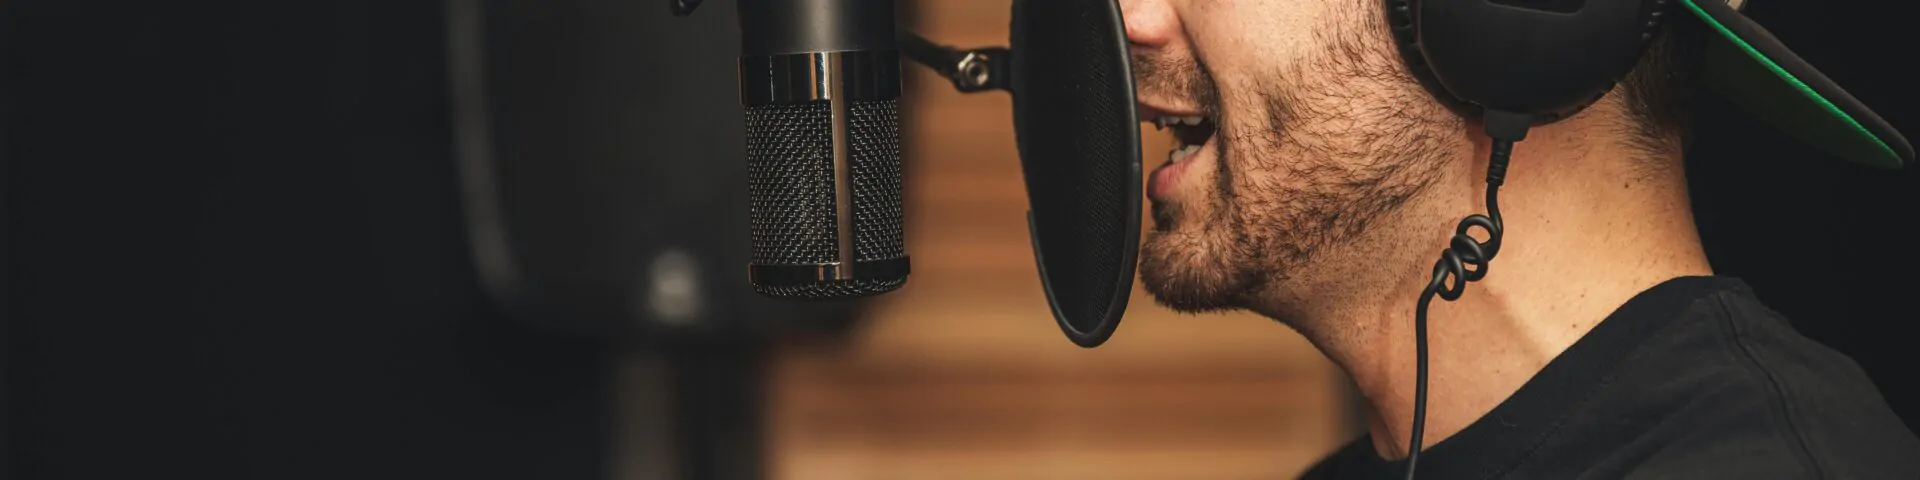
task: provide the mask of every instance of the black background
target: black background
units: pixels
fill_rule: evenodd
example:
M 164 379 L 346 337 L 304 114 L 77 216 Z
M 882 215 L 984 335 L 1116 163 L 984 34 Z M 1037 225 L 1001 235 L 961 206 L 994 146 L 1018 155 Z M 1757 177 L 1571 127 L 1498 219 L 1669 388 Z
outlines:
M 0 463 L 10 478 L 497 478 L 596 479 L 608 476 L 608 359 L 615 350 L 604 337 L 544 329 L 508 318 L 482 292 L 468 256 L 449 127 L 443 6 L 436 2 L 349 0 L 315 2 L 1 1 L 0 154 L 5 163 L 4 418 Z M 1690 163 L 1702 228 L 1717 270 L 1744 278 L 1809 335 L 1850 354 L 1866 367 L 1911 426 L 1920 417 L 1904 361 L 1913 341 L 1894 333 L 1916 318 L 1913 239 L 1918 170 L 1885 173 L 1837 163 L 1715 108 Z M 1751 12 L 1788 44 L 1910 135 L 1920 135 L 1913 93 L 1901 75 L 1911 48 L 1908 17 L 1855 2 L 1759 2 Z
M 1711 263 L 1718 273 L 1747 280 L 1766 303 L 1787 316 L 1801 332 L 1855 358 L 1867 371 L 1910 428 L 1920 424 L 1920 393 L 1907 369 L 1913 363 L 1914 338 L 1899 334 L 1920 316 L 1915 229 L 1920 220 L 1920 166 L 1894 171 L 1853 166 L 1816 152 L 1756 123 L 1711 95 L 1701 111 L 1699 143 L 1687 158 L 1696 214 Z M 1911 78 L 1900 73 L 1911 67 L 1911 18 L 1898 9 L 1877 8 L 1904 4 L 1865 1 L 1793 2 L 1753 0 L 1746 11 L 1794 51 L 1871 108 L 1912 140 L 1920 139 L 1920 115 Z

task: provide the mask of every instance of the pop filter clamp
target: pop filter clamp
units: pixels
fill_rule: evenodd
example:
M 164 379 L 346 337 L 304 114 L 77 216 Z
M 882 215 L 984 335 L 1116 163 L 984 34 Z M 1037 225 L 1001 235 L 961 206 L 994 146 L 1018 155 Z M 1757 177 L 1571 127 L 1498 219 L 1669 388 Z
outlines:
M 1011 50 L 1004 47 L 988 47 L 969 50 L 962 50 L 934 43 L 906 29 L 898 29 L 898 37 L 903 53 L 907 58 L 934 70 L 949 79 L 957 90 L 964 93 L 974 93 L 994 90 L 1011 91 Z

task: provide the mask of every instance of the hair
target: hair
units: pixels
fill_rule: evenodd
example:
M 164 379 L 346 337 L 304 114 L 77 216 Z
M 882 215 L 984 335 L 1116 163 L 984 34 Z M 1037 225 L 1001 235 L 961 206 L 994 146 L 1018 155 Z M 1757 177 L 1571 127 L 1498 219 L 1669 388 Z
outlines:
M 1705 41 L 1705 30 L 1694 22 L 1668 21 L 1636 66 L 1619 85 L 1625 105 L 1629 145 L 1654 158 L 1675 150 L 1683 150 L 1690 142 L 1697 82 Z

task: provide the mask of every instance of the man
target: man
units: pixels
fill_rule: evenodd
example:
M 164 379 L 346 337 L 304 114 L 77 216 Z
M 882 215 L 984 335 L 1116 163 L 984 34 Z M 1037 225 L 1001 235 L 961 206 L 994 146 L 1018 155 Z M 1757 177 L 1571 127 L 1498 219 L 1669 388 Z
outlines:
M 1500 200 L 1505 243 L 1486 276 L 1457 301 L 1433 303 L 1430 318 L 1430 387 L 1418 476 L 1433 478 L 1920 478 L 1920 442 L 1891 412 L 1872 383 L 1847 357 L 1800 336 L 1737 279 L 1713 276 L 1696 232 L 1681 161 L 1688 139 L 1688 103 L 1699 69 L 1703 27 L 1674 21 L 1622 85 L 1576 116 L 1532 130 L 1515 148 Z M 1379 0 L 1121 0 L 1143 120 L 1171 127 L 1179 145 L 1148 180 L 1154 226 L 1141 250 L 1141 279 L 1162 305 L 1187 312 L 1251 309 L 1299 331 L 1352 377 L 1367 399 L 1368 433 L 1307 471 L 1312 478 L 1403 477 L 1414 406 L 1414 304 L 1461 217 L 1486 211 L 1483 196 L 1489 141 L 1478 126 L 1447 109 L 1417 83 L 1395 50 Z

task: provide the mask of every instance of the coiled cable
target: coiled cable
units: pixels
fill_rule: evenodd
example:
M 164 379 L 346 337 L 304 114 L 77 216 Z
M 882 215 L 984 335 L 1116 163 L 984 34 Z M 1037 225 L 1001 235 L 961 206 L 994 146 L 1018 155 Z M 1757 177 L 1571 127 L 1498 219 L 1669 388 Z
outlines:
M 1434 266 L 1432 277 L 1420 296 L 1416 310 L 1415 325 L 1417 358 L 1414 409 L 1406 469 L 1406 479 L 1413 480 L 1422 443 L 1426 411 L 1428 363 L 1427 321 L 1429 306 L 1435 296 L 1451 302 L 1461 297 L 1468 282 L 1480 280 L 1487 274 L 1489 263 L 1499 252 L 1503 230 L 1503 223 L 1498 204 L 1498 191 L 1504 181 L 1514 141 L 1495 138 L 1492 144 L 1485 197 L 1488 215 L 1470 215 L 1459 223 L 1447 249 Z M 1487 231 L 1487 240 L 1484 244 L 1468 234 L 1475 226 Z

